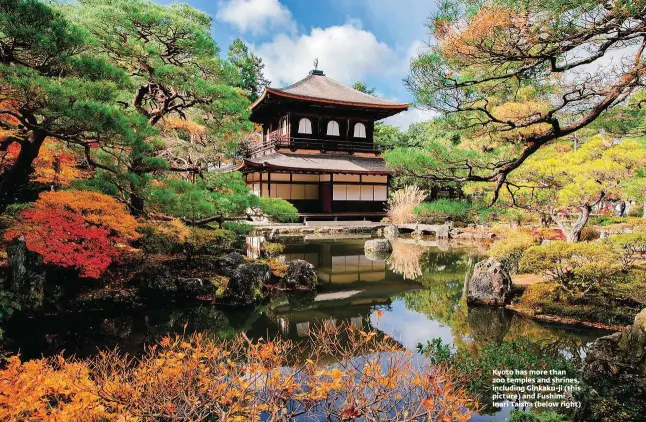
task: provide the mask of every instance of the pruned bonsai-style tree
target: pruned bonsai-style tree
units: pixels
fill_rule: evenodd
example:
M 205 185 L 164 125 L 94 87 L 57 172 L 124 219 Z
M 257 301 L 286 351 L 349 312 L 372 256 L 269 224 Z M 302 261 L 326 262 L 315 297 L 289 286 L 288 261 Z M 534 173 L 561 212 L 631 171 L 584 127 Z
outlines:
M 495 187 L 494 201 L 510 174 L 541 148 L 554 140 L 570 135 L 587 126 L 612 107 L 623 102 L 643 86 L 646 70 L 646 2 L 622 0 L 604 2 L 581 0 L 524 1 L 514 2 L 503 0 L 443 0 L 430 25 L 432 43 L 411 62 L 411 71 L 406 83 L 414 95 L 418 106 L 437 111 L 450 118 L 457 129 L 461 130 L 462 143 L 457 147 L 439 142 L 429 142 L 425 148 L 396 150 L 385 155 L 391 166 L 405 173 L 441 182 L 491 182 Z

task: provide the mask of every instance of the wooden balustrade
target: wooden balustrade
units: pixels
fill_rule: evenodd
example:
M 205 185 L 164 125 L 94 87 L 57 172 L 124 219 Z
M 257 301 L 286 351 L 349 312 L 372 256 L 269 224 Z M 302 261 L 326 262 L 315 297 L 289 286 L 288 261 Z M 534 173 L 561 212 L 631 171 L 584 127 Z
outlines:
M 270 133 L 262 144 L 251 150 L 251 154 L 257 154 L 264 151 L 285 148 L 295 151 L 299 149 L 316 150 L 323 152 L 332 151 L 338 151 L 347 152 L 351 154 L 355 152 L 362 152 L 373 153 L 378 156 L 381 151 L 375 148 L 372 143 L 330 139 L 322 139 L 299 137 L 292 137 L 277 130 Z

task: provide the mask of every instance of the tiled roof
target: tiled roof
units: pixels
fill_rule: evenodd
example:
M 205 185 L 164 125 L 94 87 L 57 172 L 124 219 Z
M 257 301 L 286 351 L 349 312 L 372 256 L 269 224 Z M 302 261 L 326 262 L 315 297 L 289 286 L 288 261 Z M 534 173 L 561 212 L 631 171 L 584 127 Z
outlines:
M 258 104 L 260 104 L 266 93 L 272 93 L 300 99 L 306 99 L 360 106 L 364 106 L 380 108 L 386 108 L 405 109 L 409 107 L 409 104 L 395 102 L 386 100 L 361 92 L 325 76 L 322 72 L 313 72 L 303 79 L 291 85 L 284 88 L 267 88 L 262 96 L 252 105 L 252 109 Z
M 362 174 L 392 174 L 392 171 L 386 167 L 385 162 L 382 158 L 372 158 L 353 156 L 323 155 L 295 154 L 283 153 L 273 153 L 273 154 L 244 159 L 247 167 L 264 167 L 277 169 L 290 170 L 332 172 Z
M 342 84 L 322 74 L 309 74 L 307 77 L 289 86 L 277 90 L 286 93 L 306 97 L 361 104 L 388 106 L 408 106 L 408 105 L 385 100 L 362 92 Z

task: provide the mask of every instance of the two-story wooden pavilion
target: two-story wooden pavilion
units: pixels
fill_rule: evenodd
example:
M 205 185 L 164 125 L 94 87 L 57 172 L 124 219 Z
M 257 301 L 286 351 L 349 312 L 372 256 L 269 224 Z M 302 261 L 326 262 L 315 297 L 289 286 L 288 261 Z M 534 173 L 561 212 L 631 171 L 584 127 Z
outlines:
M 313 70 L 305 79 L 283 89 L 266 88 L 263 94 L 252 106 L 251 120 L 263 127 L 262 143 L 253 146 L 244 162 L 243 170 L 248 184 L 258 196 L 283 198 L 294 204 L 304 218 L 380 218 L 384 216 L 388 192 L 388 185 L 392 172 L 386 166 L 373 142 L 374 122 L 408 109 L 409 105 L 384 100 L 353 89 L 325 76 L 321 70 Z

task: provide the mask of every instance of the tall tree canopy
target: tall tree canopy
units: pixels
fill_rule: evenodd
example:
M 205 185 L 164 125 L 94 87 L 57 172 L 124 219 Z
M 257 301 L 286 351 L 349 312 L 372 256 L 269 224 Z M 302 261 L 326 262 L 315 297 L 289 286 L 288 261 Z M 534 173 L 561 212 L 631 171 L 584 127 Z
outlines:
M 0 211 L 15 200 L 19 189 L 26 184 L 33 169 L 32 165 L 39 153 L 46 138 L 89 147 L 99 139 L 108 138 L 127 143 L 133 140 L 139 123 L 136 116 L 116 104 L 121 91 L 127 84 L 127 76 L 123 71 L 100 56 L 93 55 L 87 48 L 89 34 L 82 28 L 69 22 L 58 12 L 36 0 L 0 0 L 0 130 L 0 150 L 3 170 L 0 176 Z
M 440 142 L 431 143 L 426 150 L 417 149 L 394 152 L 387 157 L 393 166 L 401 170 L 438 181 L 477 182 L 493 182 L 498 193 L 510 174 L 543 146 L 554 140 L 574 133 L 594 121 L 610 108 L 624 101 L 643 86 L 646 69 L 646 1 L 622 0 L 603 2 L 585 0 L 517 1 L 497 0 L 443 0 L 430 26 L 434 43 L 413 60 L 406 83 L 414 94 L 417 104 L 452 117 L 466 142 L 455 148 Z
M 265 87 L 269 86 L 272 83 L 264 77 L 263 70 L 265 66 L 261 59 L 252 52 L 250 52 L 248 47 L 241 39 L 237 38 L 231 44 L 228 51 L 228 59 L 235 69 L 236 76 L 235 85 L 244 90 L 252 101 L 255 101 L 262 93 Z
M 210 34 L 211 17 L 182 4 L 163 6 L 144 0 L 82 0 L 77 3 L 47 4 L 34 0 L 0 0 L 0 160 L 0 209 L 16 200 L 16 193 L 28 182 L 45 138 L 74 145 L 84 153 L 87 163 L 97 171 L 97 178 L 91 185 L 119 195 L 136 215 L 143 212 L 146 187 L 152 176 L 160 177 L 166 172 L 201 173 L 225 156 L 233 155 L 235 139 L 252 128 L 247 118 L 249 100 L 235 85 L 238 79 L 230 70 L 232 66 L 217 58 L 218 49 Z
M 173 118 L 190 119 L 201 126 L 202 135 L 213 141 L 229 142 L 240 133 L 252 129 L 247 117 L 248 101 L 234 86 L 221 60 L 217 57 L 218 49 L 210 34 L 211 17 L 184 4 L 162 6 L 143 0 L 82 0 L 79 6 L 73 5 L 66 8 L 67 14 L 86 28 L 92 35 L 92 51 L 109 59 L 130 75 L 130 90 L 124 91 L 120 102 L 122 106 L 145 119 L 149 127 L 159 129 L 163 122 L 171 120 L 165 127 L 171 126 Z M 164 138 L 150 133 L 128 145 L 104 143 L 96 149 L 86 149 L 89 162 L 113 175 L 122 194 L 128 197 L 131 210 L 136 214 L 143 212 L 145 189 L 151 173 L 166 170 L 185 172 L 203 172 L 210 163 L 206 160 L 196 163 L 186 156 L 177 157 L 174 153 L 186 154 L 186 148 L 169 148 Z M 179 136 L 173 139 L 184 139 L 190 143 L 194 140 Z
M 564 233 L 569 242 L 578 241 L 582 230 L 595 206 L 608 197 L 621 197 L 625 192 L 625 180 L 634 180 L 635 174 L 646 165 L 646 146 L 643 142 L 627 139 L 617 142 L 607 136 L 596 135 L 575 149 L 573 142 L 564 141 L 544 147 L 530 158 L 516 171 L 510 174 L 503 190 L 500 194 L 501 201 L 510 206 L 549 216 Z M 471 184 L 471 189 L 479 190 L 486 185 L 480 184 Z M 570 222 L 571 214 L 577 217 Z

